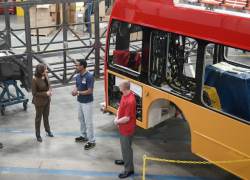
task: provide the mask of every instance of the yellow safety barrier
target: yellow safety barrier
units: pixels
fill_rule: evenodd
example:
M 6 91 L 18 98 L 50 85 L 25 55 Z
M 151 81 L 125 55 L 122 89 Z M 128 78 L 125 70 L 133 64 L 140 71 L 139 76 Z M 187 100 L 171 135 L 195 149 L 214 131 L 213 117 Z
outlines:
M 250 162 L 250 159 L 237 160 L 223 161 L 209 161 L 211 162 L 205 161 L 186 161 L 174 160 L 170 160 L 154 158 L 147 157 L 145 154 L 143 157 L 143 180 L 145 180 L 145 175 L 146 165 L 146 161 L 147 159 L 157 161 L 159 161 L 173 163 L 191 164 L 214 164 L 231 163 L 248 162 Z

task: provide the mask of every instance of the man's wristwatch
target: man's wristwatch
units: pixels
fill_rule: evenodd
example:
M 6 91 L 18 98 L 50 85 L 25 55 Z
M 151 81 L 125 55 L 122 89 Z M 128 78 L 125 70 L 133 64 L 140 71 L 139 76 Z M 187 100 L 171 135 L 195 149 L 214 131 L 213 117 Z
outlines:
M 77 93 L 78 97 L 80 95 L 78 90 Z

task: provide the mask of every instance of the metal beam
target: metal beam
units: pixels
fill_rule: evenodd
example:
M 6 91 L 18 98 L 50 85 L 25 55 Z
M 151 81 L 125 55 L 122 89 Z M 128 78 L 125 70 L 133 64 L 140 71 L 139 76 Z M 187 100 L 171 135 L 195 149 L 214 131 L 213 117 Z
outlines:
M 67 29 L 68 31 L 67 23 L 67 19 L 66 14 L 67 16 L 66 9 L 66 4 L 64 3 L 62 4 L 63 12 L 63 21 L 62 25 L 63 29 L 63 48 L 65 48 L 63 49 L 68 48 L 67 35 Z M 67 82 L 67 52 L 66 50 L 63 50 L 63 59 L 64 65 L 63 80 L 63 84 L 66 84 Z
M 62 84 L 63 82 L 61 78 L 61 75 L 58 73 L 54 72 L 54 70 L 49 63 L 45 62 L 47 61 L 42 58 L 36 55 L 33 55 L 34 58 L 40 63 L 44 63 L 47 67 L 49 72 L 54 75 L 54 77 L 58 79 Z
M 95 2 L 94 4 L 95 8 L 94 16 L 95 24 L 95 45 L 94 43 L 95 47 L 95 70 L 94 72 L 95 78 L 100 78 L 99 66 L 100 64 L 99 59 L 100 61 L 100 53 L 99 49 L 100 45 L 100 39 L 99 22 L 99 2 Z
M 28 1 L 22 1 L 8 2 L 4 2 L 0 3 L 0 7 L 12 7 L 21 6 L 19 7 L 32 6 L 42 4 L 57 4 L 66 3 L 83 2 L 89 2 L 89 0 L 80 0 L 82 1 L 76 0 L 30 0 Z M 99 2 L 102 0 L 90 0 L 93 2 Z
M 28 70 L 28 89 L 31 90 L 31 82 L 33 78 L 33 74 L 32 61 L 32 52 L 31 39 L 30 22 L 30 14 L 29 9 L 30 11 L 30 6 L 25 6 L 23 7 L 24 13 L 25 30 L 26 47 L 27 60 Z
M 63 28 L 60 27 L 58 31 L 47 45 L 44 49 L 43 51 L 45 51 L 48 47 L 53 41 L 57 36 L 61 30 Z
M 9 8 L 7 7 L 5 7 L 5 21 L 6 29 L 5 27 L 6 35 L 6 39 L 5 39 L 9 46 L 10 48 L 11 46 L 11 34 L 10 21 L 9 12 Z M 8 2 L 8 0 L 3 0 L 6 2 Z

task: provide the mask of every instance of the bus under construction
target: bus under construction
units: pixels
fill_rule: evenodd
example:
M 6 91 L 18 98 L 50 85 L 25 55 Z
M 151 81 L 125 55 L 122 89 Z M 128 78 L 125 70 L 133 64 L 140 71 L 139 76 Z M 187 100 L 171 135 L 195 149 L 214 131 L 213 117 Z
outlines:
M 121 96 L 118 86 L 120 79 L 128 79 L 131 83 L 131 88 L 136 98 L 137 103 L 136 112 L 138 126 L 147 129 L 169 118 L 179 116 L 189 123 L 191 134 L 191 149 L 193 153 L 209 161 L 222 161 L 250 159 L 250 33 L 250 5 L 249 0 L 238 0 L 234 1 L 226 0 L 188 0 L 184 2 L 176 0 L 116 0 L 110 18 L 107 36 L 105 59 L 105 75 L 106 109 L 113 113 L 117 112 Z M 250 162 L 217 164 L 220 167 L 234 174 L 243 179 L 250 179 Z M 241 52 L 237 57 L 230 52 Z

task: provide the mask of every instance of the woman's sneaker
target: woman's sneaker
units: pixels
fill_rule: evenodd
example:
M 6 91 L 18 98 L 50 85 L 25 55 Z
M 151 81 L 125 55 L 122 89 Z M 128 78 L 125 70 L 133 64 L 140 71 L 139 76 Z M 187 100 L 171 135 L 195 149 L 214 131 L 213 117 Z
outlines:
M 80 137 L 76 137 L 75 140 L 77 142 L 88 141 L 88 139 L 81 136 Z
M 89 141 L 84 147 L 85 150 L 88 150 L 94 147 L 95 145 L 95 143 L 90 143 Z

